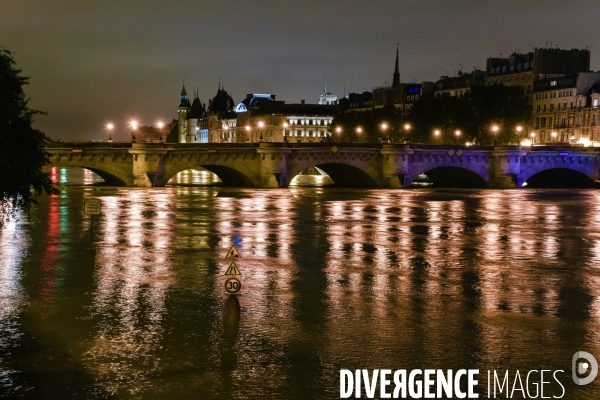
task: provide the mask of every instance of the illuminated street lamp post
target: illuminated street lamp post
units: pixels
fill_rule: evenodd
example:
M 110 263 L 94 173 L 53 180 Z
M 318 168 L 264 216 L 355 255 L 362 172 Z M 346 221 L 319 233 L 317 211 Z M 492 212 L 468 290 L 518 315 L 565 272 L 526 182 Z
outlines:
M 286 131 L 288 127 L 288 123 L 286 122 L 284 122 L 283 125 L 283 140 L 284 142 L 288 142 L 288 139 L 286 135 Z
M 109 135 L 108 142 L 111 143 L 113 142 L 112 137 L 112 131 L 114 127 L 115 126 L 111 123 L 108 123 L 107 126 L 106 126 L 109 132 Z
M 493 145 L 496 146 L 497 144 L 497 134 L 500 128 L 499 129 L 498 125 L 494 125 L 492 126 L 492 130 L 494 134 L 494 136 Z
M 262 121 L 261 120 L 258 124 L 258 125 L 260 129 L 260 133 L 259 142 L 262 142 L 263 140 L 263 132 L 264 122 Z
M 337 136 L 338 142 L 340 139 L 341 134 L 342 130 L 342 129 L 339 125 L 335 130 L 337 134 Z
M 230 142 L 228 135 L 228 130 L 229 128 L 227 124 L 224 127 L 223 125 L 224 135 L 225 142 Z
M 531 132 L 530 137 L 531 135 L 531 145 L 533 146 L 535 142 L 535 132 Z
M 135 142 L 136 138 L 135 136 L 135 132 L 137 129 L 138 125 L 137 121 L 133 120 L 129 122 L 132 130 L 131 136 L 132 142 Z
M 409 142 L 408 141 L 408 137 L 409 131 L 411 127 L 411 125 L 410 124 L 406 124 L 404 125 L 405 135 L 405 143 Z
M 556 142 L 557 132 L 555 131 L 554 130 L 551 134 L 553 142 Z
M 523 129 L 523 127 L 519 125 L 516 128 L 517 133 L 518 137 L 518 142 L 516 143 L 520 144 L 520 135 Z
M 246 125 L 245 128 L 247 136 L 247 138 L 246 142 L 250 142 L 250 135 L 251 127 L 248 125 Z
M 460 130 L 456 130 L 455 132 L 456 138 L 456 142 L 458 145 L 459 141 L 459 136 L 461 135 L 461 131 Z
M 386 131 L 388 127 L 388 126 L 386 123 L 382 123 L 381 125 L 381 129 L 383 133 L 382 136 L 382 142 L 385 143 L 390 141 L 388 140 L 386 140 Z
M 157 124 L 157 125 L 159 132 L 159 141 L 162 142 L 163 140 L 162 133 L 162 129 L 163 129 L 165 125 L 162 121 L 158 121 Z
M 436 142 L 439 140 L 440 134 L 441 133 L 440 130 L 436 129 L 435 131 L 434 129 L 434 134 Z

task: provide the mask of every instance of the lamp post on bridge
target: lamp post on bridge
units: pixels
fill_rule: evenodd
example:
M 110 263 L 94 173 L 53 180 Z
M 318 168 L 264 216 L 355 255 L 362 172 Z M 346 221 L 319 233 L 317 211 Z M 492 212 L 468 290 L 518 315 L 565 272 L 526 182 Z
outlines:
M 135 120 L 131 120 L 130 122 L 131 130 L 132 128 L 131 137 L 132 143 L 136 141 L 135 132 L 136 131 L 138 126 L 138 122 Z
M 461 135 L 461 131 L 460 130 L 456 130 L 455 132 L 456 138 L 456 144 L 459 144 L 459 136 Z
M 523 129 L 523 127 L 519 125 L 516 128 L 517 133 L 518 137 L 517 145 L 518 144 L 519 146 L 521 141 L 520 139 L 520 135 Z
M 406 124 L 404 125 L 405 135 L 405 139 L 404 143 L 408 143 L 408 137 L 409 131 L 411 127 L 411 125 L 410 124 Z
M 108 123 L 106 126 L 109 132 L 109 135 L 108 142 L 111 143 L 113 142 L 112 137 L 112 130 L 114 129 L 114 125 L 112 123 Z
M 492 130 L 494 134 L 494 136 L 493 145 L 496 146 L 497 144 L 497 134 L 499 130 L 500 129 L 498 125 L 494 125 L 492 126 Z
M 389 140 L 386 139 L 386 133 L 388 126 L 386 123 L 382 123 L 381 125 L 381 129 L 383 133 L 382 134 L 382 143 L 389 143 Z

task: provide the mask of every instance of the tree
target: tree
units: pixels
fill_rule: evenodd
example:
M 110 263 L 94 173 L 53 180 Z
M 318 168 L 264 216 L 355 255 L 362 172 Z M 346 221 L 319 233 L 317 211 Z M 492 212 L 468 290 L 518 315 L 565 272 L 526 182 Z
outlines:
M 442 143 L 451 144 L 457 141 L 455 130 L 461 130 L 461 142 L 467 141 L 474 144 L 487 145 L 495 143 L 504 144 L 518 143 L 516 126 L 529 124 L 532 114 L 532 107 L 521 88 L 498 85 L 490 86 L 475 86 L 462 97 L 451 96 L 447 93 L 433 98 L 423 98 L 415 103 L 408 116 L 414 127 L 410 138 L 411 142 L 430 143 Z M 492 128 L 496 124 L 499 128 L 497 135 L 493 133 Z M 433 134 L 434 130 L 439 130 L 441 134 L 437 139 Z
M 43 133 L 32 127 L 34 116 L 44 113 L 28 107 L 29 99 L 24 95 L 23 86 L 28 84 L 28 78 L 21 75 L 21 70 L 15 68 L 15 62 L 10 51 L 0 48 L 0 227 L 20 210 L 28 211 L 32 205 L 37 203 L 37 198 L 43 191 L 49 194 L 56 191 L 53 187 L 49 175 L 42 172 L 42 167 L 48 163 L 48 155 L 44 149 L 46 137 Z

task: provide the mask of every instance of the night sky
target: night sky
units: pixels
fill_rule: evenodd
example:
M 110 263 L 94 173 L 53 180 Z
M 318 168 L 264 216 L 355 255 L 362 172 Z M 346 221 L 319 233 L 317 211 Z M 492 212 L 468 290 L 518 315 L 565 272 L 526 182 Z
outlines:
M 310 103 L 317 102 L 327 75 L 327 90 L 341 97 L 345 93 L 366 91 L 392 80 L 396 43 L 399 43 L 401 82 L 435 81 L 442 75 L 454 75 L 461 65 L 464 71 L 485 67 L 485 59 L 490 56 L 508 55 L 516 49 L 526 53 L 534 47 L 589 48 L 592 53 L 591 69 L 600 70 L 600 38 L 597 21 L 600 10 L 600 1 L 511 0 L 435 1 L 223 1 L 47 1 L 3 0 L 0 15 L 0 45 L 13 52 L 19 68 L 31 79 L 26 91 L 32 106 L 49 113 L 36 119 L 36 126 L 54 139 L 73 140 L 107 139 L 106 122 L 115 122 L 114 140 L 128 139 L 126 122 L 134 116 L 144 126 L 175 118 L 183 79 L 190 97 L 198 87 L 201 101 L 207 103 L 216 93 L 219 78 L 236 103 L 252 92 L 277 94 L 277 99 L 295 104 L 303 99 Z

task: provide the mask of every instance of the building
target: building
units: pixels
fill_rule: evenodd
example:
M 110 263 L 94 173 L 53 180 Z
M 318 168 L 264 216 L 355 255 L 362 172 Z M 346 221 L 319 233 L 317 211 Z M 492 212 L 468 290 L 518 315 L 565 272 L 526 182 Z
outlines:
M 372 92 L 366 91 L 360 93 L 351 93 L 347 95 L 338 101 L 338 107 L 339 111 L 363 111 L 370 110 L 373 106 L 373 96 Z
M 588 145 L 592 142 L 600 142 L 600 133 L 598 127 L 600 96 L 600 72 L 583 72 L 541 79 L 535 82 L 532 99 L 534 121 L 531 132 L 534 143 L 545 143 L 560 142 L 577 143 Z
M 440 96 L 444 94 L 460 97 L 467 93 L 475 86 L 480 86 L 484 84 L 485 72 L 477 69 L 470 73 L 465 73 L 459 70 L 455 77 L 442 76 L 435 84 L 433 92 L 434 92 L 434 96 Z
M 234 123 L 237 115 L 234 110 L 234 102 L 232 98 L 219 83 L 217 94 L 210 100 L 208 107 L 200 102 L 197 91 L 194 95 L 194 99 L 191 105 L 184 86 L 181 95 L 181 101 L 178 110 L 178 121 L 179 143 L 203 143 L 223 141 L 226 136 L 223 132 L 222 126 Z
M 485 85 L 501 84 L 508 86 L 517 86 L 522 87 L 525 94 L 531 98 L 532 91 L 534 84 L 537 80 L 571 73 L 590 72 L 590 51 L 585 49 L 575 49 L 567 50 L 555 48 L 537 48 L 533 51 L 525 54 L 515 53 L 506 58 L 488 58 L 486 62 L 486 70 Z
M 264 102 L 256 108 L 251 108 L 246 112 L 238 113 L 233 137 L 239 142 L 315 142 L 322 141 L 327 137 L 332 135 L 331 124 L 337 112 L 337 107 L 333 105 L 313 104 L 306 104 L 304 100 L 299 104 L 287 104 L 283 101 L 275 101 L 273 96 L 273 100 Z

